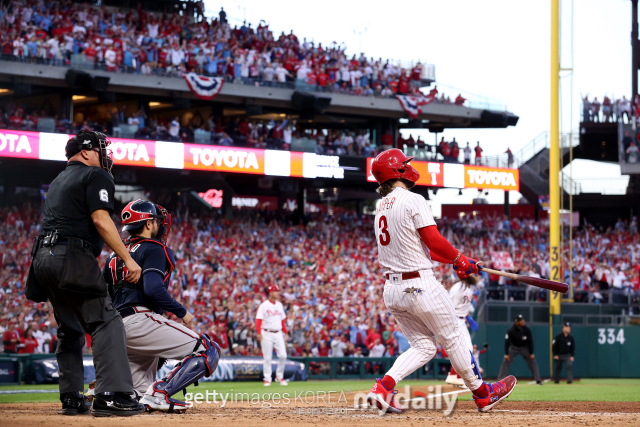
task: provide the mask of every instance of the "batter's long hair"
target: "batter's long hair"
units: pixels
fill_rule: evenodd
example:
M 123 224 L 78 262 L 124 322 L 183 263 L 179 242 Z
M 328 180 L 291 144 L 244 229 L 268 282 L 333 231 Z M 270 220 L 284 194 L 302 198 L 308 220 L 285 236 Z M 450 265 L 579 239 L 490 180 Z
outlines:
M 414 183 L 408 180 L 401 178 L 397 179 L 390 179 L 381 184 L 376 190 L 382 197 L 386 197 L 389 194 L 395 189 L 394 184 L 399 181 L 403 182 L 408 190 L 416 185 Z

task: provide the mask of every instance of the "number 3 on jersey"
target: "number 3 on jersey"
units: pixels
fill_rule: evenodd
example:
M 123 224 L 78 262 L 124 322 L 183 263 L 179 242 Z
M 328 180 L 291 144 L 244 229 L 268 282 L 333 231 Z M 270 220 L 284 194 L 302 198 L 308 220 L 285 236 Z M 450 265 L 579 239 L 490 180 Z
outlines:
M 384 215 L 379 218 L 379 225 L 378 223 L 380 230 L 379 241 L 382 246 L 386 246 L 389 245 L 391 238 L 388 229 L 387 219 Z

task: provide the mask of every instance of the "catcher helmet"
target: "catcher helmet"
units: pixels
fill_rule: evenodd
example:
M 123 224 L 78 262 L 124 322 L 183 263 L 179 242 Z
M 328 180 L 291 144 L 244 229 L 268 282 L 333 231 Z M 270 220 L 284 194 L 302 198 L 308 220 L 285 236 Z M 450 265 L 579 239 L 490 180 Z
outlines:
M 269 293 L 277 291 L 279 291 L 279 287 L 276 285 L 271 285 L 267 288 L 267 292 Z
M 389 149 L 379 154 L 373 161 L 371 170 L 373 175 L 379 184 L 383 184 L 386 180 L 401 178 L 414 183 L 419 179 L 420 175 L 410 164 L 414 157 L 408 157 L 400 149 Z
M 158 235 L 154 237 L 166 245 L 167 238 L 171 227 L 171 215 L 162 206 L 156 205 L 148 201 L 138 199 L 129 203 L 123 210 L 121 214 L 121 218 L 123 225 L 122 231 L 131 231 L 142 227 L 146 221 L 153 219 L 161 220 L 159 223 Z

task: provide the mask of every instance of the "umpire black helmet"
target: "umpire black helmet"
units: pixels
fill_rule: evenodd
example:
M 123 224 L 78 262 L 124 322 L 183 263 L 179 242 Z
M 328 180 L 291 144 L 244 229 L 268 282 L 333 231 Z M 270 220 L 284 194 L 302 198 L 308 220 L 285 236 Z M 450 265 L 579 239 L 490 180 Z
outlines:
M 81 131 L 67 142 L 65 149 L 65 154 L 68 160 L 83 150 L 96 151 L 100 152 L 101 168 L 111 175 L 111 170 L 113 166 L 112 152 L 108 148 L 111 142 L 106 135 L 100 132 L 88 131 Z

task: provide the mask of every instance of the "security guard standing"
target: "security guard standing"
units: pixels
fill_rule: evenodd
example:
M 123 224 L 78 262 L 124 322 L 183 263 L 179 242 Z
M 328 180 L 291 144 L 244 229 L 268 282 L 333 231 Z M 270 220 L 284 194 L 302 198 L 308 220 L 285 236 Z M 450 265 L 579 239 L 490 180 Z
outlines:
M 44 207 L 44 218 L 40 233 L 32 248 L 32 262 L 25 291 L 27 298 L 37 302 L 51 301 L 58 325 L 56 357 L 59 365 L 60 397 L 64 415 L 74 415 L 89 411 L 90 404 L 86 403 L 82 394 L 84 387 L 84 373 L 82 352 L 85 342 L 85 333 L 91 334 L 94 365 L 96 372 L 96 396 L 90 411 L 94 416 L 133 415 L 144 412 L 144 406 L 131 397 L 133 393 L 132 378 L 127 359 L 125 331 L 121 317 L 113 307 L 97 259 L 105 242 L 124 262 L 128 270 L 127 281 L 134 283 L 138 281 L 141 271 L 123 244 L 110 215 L 113 211 L 115 185 L 110 171 L 113 164 L 108 146 L 110 142 L 104 134 L 96 132 L 82 132 L 69 140 L 66 146 L 67 166 L 50 185 Z
M 511 364 L 517 355 L 522 355 L 533 375 L 537 384 L 542 386 L 542 383 L 539 372 L 533 349 L 533 339 L 531 331 L 525 324 L 525 318 L 520 314 L 515 319 L 515 323 L 508 331 L 505 337 L 505 355 L 499 372 L 498 379 L 504 378 L 508 375 Z
M 575 351 L 575 342 L 573 337 L 570 333 L 571 331 L 571 326 L 569 322 L 565 322 L 563 326 L 562 333 L 558 334 L 554 339 L 552 346 L 553 357 L 555 361 L 555 383 L 558 385 L 563 363 L 566 363 L 567 379 L 567 384 L 571 384 L 573 380 L 572 367 Z

